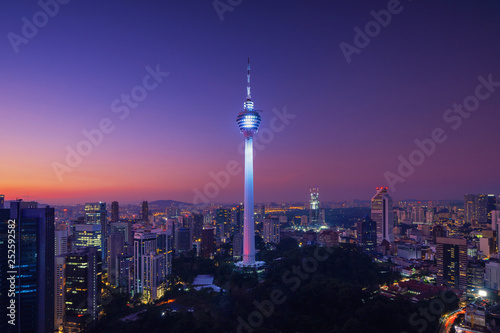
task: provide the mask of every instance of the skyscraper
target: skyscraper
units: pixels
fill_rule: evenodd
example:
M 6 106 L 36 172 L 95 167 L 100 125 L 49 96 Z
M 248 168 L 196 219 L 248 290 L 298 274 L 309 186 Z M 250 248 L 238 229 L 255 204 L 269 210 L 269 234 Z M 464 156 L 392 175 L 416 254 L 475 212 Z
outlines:
M 277 217 L 273 217 L 271 218 L 267 218 L 263 220 L 263 228 L 264 242 L 267 243 L 271 243 L 278 244 L 280 241 L 280 223 L 278 218 Z
M 71 332 L 78 331 L 92 325 L 96 322 L 100 308 L 98 301 L 98 297 L 101 287 L 101 281 L 100 254 L 97 247 L 81 247 L 76 249 L 70 253 L 66 254 L 65 260 L 66 264 L 65 274 L 65 283 L 64 287 L 65 293 L 64 297 L 66 306 L 65 310 L 64 323 L 65 332 Z
M 244 110 L 238 114 L 237 123 L 241 132 L 244 136 L 245 148 L 244 195 L 244 219 L 243 242 L 243 260 L 238 264 L 242 267 L 250 267 L 255 265 L 255 241 L 254 206 L 253 171 L 253 136 L 258 130 L 261 121 L 261 117 L 258 111 L 254 109 L 254 104 L 251 98 L 250 85 L 250 62 L 248 59 L 247 76 L 247 96 L 244 105 Z
M 0 209 L 4 209 L 4 204 L 5 196 L 2 194 L 0 194 Z
M 476 196 L 472 194 L 467 194 L 465 195 L 464 196 L 464 209 L 465 221 L 469 223 L 473 223 L 473 220 L 477 221 L 476 202 Z
M 118 222 L 119 220 L 119 204 L 117 201 L 113 201 L 111 204 L 111 221 L 114 222 Z
M 134 235 L 134 281 L 135 285 L 134 289 L 135 293 L 142 293 L 143 291 L 146 276 L 147 272 L 144 266 L 144 257 L 151 254 L 155 254 L 157 249 L 157 245 L 156 234 L 149 232 L 136 232 Z
M 371 252 L 375 250 L 377 241 L 377 232 L 376 234 L 377 227 L 377 223 L 371 219 L 367 214 L 363 220 L 357 222 L 357 242 L 364 252 Z
M 216 212 L 216 218 L 215 216 L 216 224 L 217 235 L 221 238 L 225 238 L 230 236 L 230 213 L 228 209 L 217 209 Z
M 436 241 L 437 245 L 436 249 L 437 269 L 438 269 L 437 276 L 437 284 L 452 287 L 466 292 L 467 282 L 467 243 L 466 239 L 458 238 L 451 238 L 437 237 Z
M 142 204 L 142 220 L 145 222 L 149 222 L 149 216 L 148 201 L 143 201 Z
M 315 226 L 319 224 L 320 224 L 320 212 L 319 205 L 320 207 L 319 196 L 319 188 L 320 187 L 316 186 L 312 188 L 310 188 L 310 199 L 309 224 Z
M 203 215 L 201 214 L 193 214 L 191 221 L 191 225 L 190 228 L 192 232 L 193 240 L 200 240 L 202 235 L 203 223 Z
M 56 230 L 55 233 L 55 256 L 68 252 L 68 231 L 66 230 Z
M 0 322 L 0 332 L 8 332 L 13 327 L 7 323 L 6 312 L 9 300 L 8 295 L 9 285 L 6 278 L 13 274 L 16 276 L 15 296 L 16 302 L 16 313 L 15 332 L 53 332 L 54 326 L 54 208 L 47 207 L 38 209 L 38 202 L 24 202 L 20 200 L 10 203 L 10 209 L 0 209 L 0 254 L 4 256 L 0 263 L 0 314 L 3 318 Z M 15 225 L 15 236 L 16 244 L 15 263 L 12 267 L 8 265 L 8 248 L 7 231 L 9 224 Z M 8 273 L 14 270 L 16 273 Z
M 491 224 L 492 222 L 492 220 L 491 211 L 496 210 L 496 206 L 497 202 L 496 197 L 494 194 L 489 194 L 488 197 L 487 211 L 488 217 L 488 223 Z
M 142 294 L 144 300 L 148 302 L 162 297 L 165 289 L 169 270 L 169 265 L 167 265 L 167 259 L 168 253 L 163 251 L 158 251 L 157 240 L 157 234 L 152 232 L 143 231 L 134 233 L 134 283 L 135 285 L 134 289 L 135 293 Z
M 192 249 L 192 240 L 191 233 L 189 228 L 178 228 L 175 232 L 175 245 L 176 255 L 189 251 Z
M 85 203 L 85 220 L 86 224 L 101 225 L 101 235 L 102 239 L 101 250 L 102 259 L 105 260 L 107 253 L 107 237 L 109 236 L 107 218 L 107 211 L 105 202 L 97 202 L 93 203 Z M 104 262 L 103 264 L 108 264 Z
M 390 243 L 394 241 L 393 229 L 394 225 L 393 208 L 393 203 L 392 199 L 387 192 L 388 188 L 386 187 L 376 187 L 377 193 L 372 199 L 371 204 L 371 219 L 377 223 L 377 245 L 381 245 L 384 240 Z
M 476 211 L 478 224 L 483 225 L 487 224 L 488 220 L 488 196 L 484 194 L 478 194 L 477 197 Z
M 55 256 L 55 279 L 54 292 L 55 296 L 54 303 L 55 301 L 54 322 L 54 329 L 57 330 L 62 326 L 65 313 L 65 294 L 64 285 L 65 277 L 66 257 L 66 253 Z
M 118 231 L 113 231 L 108 238 L 108 247 L 109 251 L 108 266 L 108 280 L 111 285 L 117 286 L 117 280 L 119 275 L 118 268 L 119 266 L 117 262 L 120 255 L 122 256 L 126 255 L 124 250 L 125 244 L 125 234 Z
M 214 234 L 215 230 L 214 228 L 207 228 L 202 230 L 201 243 L 201 256 L 204 257 L 208 258 L 212 257 L 214 252 L 215 252 L 215 237 L 214 239 L 215 233 Z

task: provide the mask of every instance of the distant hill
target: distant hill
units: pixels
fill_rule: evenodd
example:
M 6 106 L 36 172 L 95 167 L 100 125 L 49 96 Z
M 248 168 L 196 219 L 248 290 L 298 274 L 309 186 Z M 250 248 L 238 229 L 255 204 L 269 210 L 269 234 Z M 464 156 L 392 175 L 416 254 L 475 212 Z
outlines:
M 157 206 L 158 208 L 165 209 L 173 206 L 178 207 L 187 207 L 185 206 L 191 207 L 194 205 L 190 203 L 189 203 L 172 200 L 159 200 L 155 201 L 149 202 L 149 205 L 152 206 Z

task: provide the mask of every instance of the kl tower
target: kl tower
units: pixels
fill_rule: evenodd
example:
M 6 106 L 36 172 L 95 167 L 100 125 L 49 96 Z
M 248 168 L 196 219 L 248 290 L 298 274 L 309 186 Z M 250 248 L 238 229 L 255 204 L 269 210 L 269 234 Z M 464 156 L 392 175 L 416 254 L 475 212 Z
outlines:
M 261 266 L 264 262 L 255 262 L 255 255 L 254 207 L 253 169 L 253 136 L 258 130 L 261 121 L 261 117 L 258 111 L 254 109 L 254 104 L 251 98 L 250 85 L 250 62 L 248 58 L 247 77 L 247 96 L 244 105 L 244 110 L 239 113 L 236 120 L 240 130 L 244 136 L 245 146 L 244 186 L 244 219 L 243 242 L 243 260 L 237 263 L 237 266 L 242 268 L 247 267 L 256 267 Z

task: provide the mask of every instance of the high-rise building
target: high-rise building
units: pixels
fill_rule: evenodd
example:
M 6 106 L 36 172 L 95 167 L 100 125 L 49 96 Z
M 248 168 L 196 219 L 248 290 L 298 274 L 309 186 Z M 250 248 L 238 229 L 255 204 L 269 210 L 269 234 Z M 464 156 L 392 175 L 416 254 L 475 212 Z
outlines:
M 54 326 L 54 208 L 47 207 L 39 208 L 37 202 L 24 202 L 22 200 L 10 202 L 10 209 L 0 209 L 0 254 L 3 258 L 0 262 L 0 314 L 3 319 L 0 322 L 0 332 L 9 332 L 13 327 L 18 332 L 53 332 Z M 16 304 L 16 315 L 15 326 L 10 325 L 7 321 L 6 313 L 9 302 L 8 291 L 10 287 L 7 278 L 14 274 L 16 278 L 15 294 Z M 8 229 L 15 229 L 15 239 L 16 249 L 14 266 L 10 266 L 11 262 L 8 261 Z
M 491 218 L 491 223 L 492 229 L 494 232 L 494 236 L 496 239 L 496 252 L 500 252 L 500 210 L 493 210 L 490 212 Z
M 130 244 L 133 248 L 133 232 L 132 223 L 130 222 L 112 222 L 110 225 L 109 229 L 109 233 L 118 232 L 123 233 L 124 237 L 125 244 Z M 132 251 L 129 252 L 132 253 Z
M 394 241 L 393 229 L 394 225 L 393 206 L 393 202 L 387 191 L 389 189 L 386 187 L 376 187 L 377 192 L 376 195 L 372 198 L 371 203 L 371 219 L 377 223 L 377 245 L 381 245 L 384 240 L 390 243 Z
M 2 194 L 0 194 L 0 209 L 4 209 L 5 196 Z
M 191 233 L 189 228 L 178 228 L 175 233 L 175 247 L 176 245 L 175 251 L 176 255 L 189 251 L 192 249 L 192 240 Z
M 233 243 L 232 241 L 233 249 L 233 260 L 238 261 L 236 260 L 241 260 L 241 258 L 243 254 L 243 235 L 239 233 L 233 236 Z
M 54 317 L 54 328 L 57 332 L 61 328 L 62 328 L 65 311 L 65 290 L 64 290 L 66 259 L 66 253 L 55 256 L 55 264 L 54 262 L 55 270 L 54 295 L 55 295 L 54 302 L 55 306 Z
M 142 278 L 142 293 L 145 300 L 149 302 L 159 299 L 163 296 L 167 286 L 167 276 L 168 272 L 167 261 L 167 254 L 160 252 L 161 253 L 152 252 L 141 257 L 143 265 Z
M 73 248 L 80 247 L 88 247 L 93 246 L 97 247 L 99 252 L 103 252 L 103 240 L 101 226 L 100 224 L 75 224 L 73 227 L 73 231 L 74 239 Z
M 477 213 L 476 206 L 477 200 L 476 195 L 472 194 L 468 194 L 464 195 L 464 209 L 465 221 L 472 224 L 475 221 L 477 221 Z
M 113 201 L 111 204 L 111 221 L 114 222 L 118 222 L 119 220 L 119 204 L 117 201 Z
M 280 241 L 280 225 L 279 218 L 275 217 L 271 217 L 273 218 L 267 218 L 263 220 L 263 231 L 264 241 L 265 243 L 269 243 L 278 244 Z
M 250 61 L 248 61 L 247 74 L 247 97 L 244 106 L 244 110 L 237 115 L 237 123 L 241 132 L 244 136 L 245 148 L 244 186 L 244 219 L 243 242 L 243 260 L 238 265 L 242 267 L 251 267 L 256 265 L 255 256 L 255 238 L 254 207 L 253 169 L 253 136 L 258 130 L 261 120 L 260 112 L 254 109 L 254 104 L 251 98 L 250 85 Z
M 55 256 L 68 252 L 68 231 L 66 230 L 56 230 L 55 233 Z
M 149 214 L 148 201 L 143 201 L 142 204 L 142 220 L 145 222 L 149 222 Z
M 134 233 L 134 292 L 138 294 L 142 294 L 144 301 L 149 302 L 162 297 L 166 288 L 167 276 L 169 273 L 169 266 L 167 263 L 168 253 L 159 250 L 157 244 L 157 234 L 152 232 L 143 231 Z
M 192 232 L 193 241 L 197 240 L 201 240 L 203 225 L 203 215 L 201 214 L 193 214 L 190 228 Z
M 477 195 L 477 202 L 476 207 L 477 213 L 477 220 L 478 224 L 483 225 L 487 224 L 488 220 L 488 196 L 484 194 L 481 194 Z
M 358 246 L 360 246 L 364 252 L 372 252 L 376 249 L 377 243 L 377 223 L 373 220 L 367 215 L 363 219 L 357 222 L 357 240 Z
M 437 237 L 436 242 L 437 242 L 436 247 L 437 271 L 437 284 L 455 288 L 462 291 L 466 291 L 467 283 L 467 240 L 462 238 L 451 238 Z
M 155 233 L 148 232 L 142 231 L 144 232 L 135 232 L 134 235 L 134 292 L 139 294 L 143 293 L 143 289 L 144 285 L 146 271 L 144 265 L 144 257 L 152 254 L 156 254 L 157 246 L 157 238 Z
M 231 211 L 231 233 L 232 235 L 239 234 L 237 233 L 242 234 L 243 232 L 244 218 L 244 209 L 243 205 L 236 205 L 238 206 L 232 208 Z
M 98 301 L 101 287 L 101 270 L 100 266 L 101 258 L 97 247 L 79 247 L 70 253 L 66 254 L 65 261 L 66 261 L 65 276 L 65 307 L 64 326 L 65 332 L 81 331 L 88 327 L 92 327 L 96 323 L 100 309 L 100 305 Z
M 215 252 L 215 229 L 213 228 L 207 228 L 202 230 L 201 243 L 201 256 L 207 258 L 208 258 L 212 257 L 214 252 Z
M 315 226 L 321 223 L 320 218 L 320 209 L 319 192 L 319 188 L 320 187 L 316 186 L 312 188 L 310 188 L 310 198 L 309 223 L 314 226 Z
M 467 293 L 471 293 L 480 289 L 484 288 L 484 283 L 485 267 L 483 262 L 477 261 L 468 261 L 467 270 Z
M 111 285 L 116 286 L 118 285 L 118 281 L 119 273 L 118 269 L 119 267 L 118 261 L 120 256 L 126 255 L 125 250 L 125 237 L 124 233 L 118 231 L 114 231 L 109 235 L 108 240 L 108 248 L 109 252 L 108 263 L 108 281 Z
M 485 288 L 496 291 L 496 292 L 500 291 L 500 263 L 496 260 L 489 260 L 485 265 L 485 285 L 484 283 Z
M 494 194 L 489 194 L 487 198 L 488 203 L 487 204 L 487 215 L 488 213 L 487 221 L 490 225 L 492 221 L 491 211 L 496 210 L 496 206 L 497 202 L 496 197 Z
M 101 250 L 102 259 L 106 261 L 107 249 L 107 238 L 109 235 L 107 217 L 107 211 L 105 202 L 96 202 L 92 203 L 85 203 L 85 220 L 86 224 L 93 225 L 101 225 L 101 232 L 102 242 L 100 250 Z
M 216 218 L 215 216 L 216 224 L 217 236 L 221 238 L 225 238 L 230 237 L 231 230 L 230 225 L 231 221 L 230 212 L 228 209 L 217 209 L 216 212 Z

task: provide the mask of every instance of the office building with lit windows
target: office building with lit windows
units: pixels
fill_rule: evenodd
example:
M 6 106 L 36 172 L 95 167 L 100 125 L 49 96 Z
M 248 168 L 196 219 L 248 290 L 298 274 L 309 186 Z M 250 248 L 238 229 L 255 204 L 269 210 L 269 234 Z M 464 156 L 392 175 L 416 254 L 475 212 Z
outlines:
M 436 237 L 436 244 L 437 276 L 437 284 L 455 288 L 462 291 L 466 291 L 467 285 L 467 240 L 462 238 L 454 238 Z
M 70 253 L 66 254 L 65 261 L 65 282 L 64 287 L 65 293 L 64 297 L 65 305 L 65 313 L 63 322 L 64 330 L 70 332 L 80 332 L 95 325 L 101 306 L 98 301 L 101 288 L 101 257 L 97 247 L 85 247 L 77 248 Z

